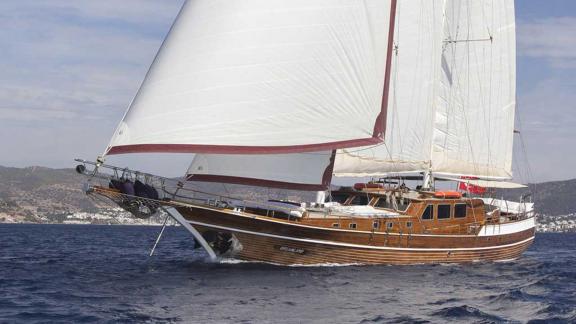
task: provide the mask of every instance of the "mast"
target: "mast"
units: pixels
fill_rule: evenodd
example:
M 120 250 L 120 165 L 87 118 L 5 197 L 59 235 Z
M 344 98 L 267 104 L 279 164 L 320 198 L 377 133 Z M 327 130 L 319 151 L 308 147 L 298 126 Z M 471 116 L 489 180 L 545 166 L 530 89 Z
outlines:
M 422 189 L 426 191 L 429 191 L 434 189 L 435 187 L 434 180 L 434 176 L 432 171 L 432 167 L 431 166 L 426 170 L 424 172 Z

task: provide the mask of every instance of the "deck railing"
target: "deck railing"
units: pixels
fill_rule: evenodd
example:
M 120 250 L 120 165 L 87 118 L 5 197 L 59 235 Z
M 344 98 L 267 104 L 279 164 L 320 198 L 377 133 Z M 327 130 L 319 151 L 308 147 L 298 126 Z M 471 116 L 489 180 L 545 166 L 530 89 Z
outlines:
M 184 179 L 166 178 L 148 173 L 96 162 L 79 159 L 74 160 L 80 164 L 75 168 L 77 172 L 88 177 L 88 183 L 85 189 L 86 193 L 94 193 L 105 196 L 132 213 L 137 208 L 126 204 L 135 203 L 141 208 L 149 206 L 172 205 L 177 204 L 181 206 L 185 204 L 215 207 L 244 212 L 248 208 L 259 208 L 265 210 L 267 214 L 280 211 L 289 215 L 293 212 L 300 211 L 297 207 L 293 208 L 259 201 L 254 201 L 239 197 L 217 193 L 213 193 L 193 188 Z M 158 200 L 130 195 L 112 190 L 108 187 L 110 180 L 129 180 L 133 182 L 139 180 L 143 183 L 152 187 L 160 194 Z

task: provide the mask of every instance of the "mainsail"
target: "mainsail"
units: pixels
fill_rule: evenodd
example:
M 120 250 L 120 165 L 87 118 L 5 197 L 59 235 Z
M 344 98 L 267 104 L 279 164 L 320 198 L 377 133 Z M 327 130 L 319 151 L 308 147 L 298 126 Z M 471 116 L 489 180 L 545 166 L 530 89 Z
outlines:
M 454 175 L 469 175 L 487 178 L 512 178 L 512 161 L 516 87 L 515 17 L 513 0 L 488 1 L 470 0 L 465 1 L 449 0 L 446 7 L 444 30 L 444 47 L 442 55 L 442 70 L 434 123 L 434 135 L 432 153 L 432 167 L 435 172 Z
M 393 26 L 396 0 L 230 0 L 226 1 L 196 0 L 186 2 L 148 73 L 139 91 L 113 136 L 105 154 L 148 152 L 180 152 L 234 154 L 270 154 L 319 151 L 375 144 L 382 141 L 384 134 L 391 50 L 391 31 Z
M 385 140 L 382 144 L 371 147 L 338 151 L 334 173 L 338 176 L 371 176 L 399 172 L 426 171 L 430 166 L 430 147 L 432 142 L 434 109 L 436 99 L 437 81 L 440 69 L 439 63 L 442 46 L 444 0 L 421 0 L 419 1 L 399 1 L 398 6 L 398 17 L 395 29 L 393 63 Z
M 405 20 L 401 17 L 397 33 L 398 52 L 394 59 L 388 122 L 385 143 L 380 146 L 366 148 L 357 152 L 342 150 L 337 156 L 335 171 L 336 176 L 375 176 L 399 172 L 422 171 L 431 171 L 437 174 L 474 176 L 491 179 L 503 179 L 513 177 L 511 169 L 515 104 L 515 24 L 513 0 L 491 1 L 483 0 L 418 1 L 420 8 L 429 7 L 429 13 L 437 17 L 419 25 L 413 21 L 403 27 Z M 432 60 L 433 68 L 423 63 L 415 66 L 415 60 L 405 60 L 402 55 L 410 57 L 402 43 L 409 45 L 409 51 L 424 47 L 428 49 L 427 58 Z M 425 27 L 430 28 L 426 38 L 419 34 L 401 31 Z M 399 2 L 399 9 L 418 11 L 405 2 Z M 418 72 L 420 76 L 409 83 L 410 78 Z M 431 62 L 421 58 L 420 62 Z M 404 17 L 401 10 L 399 16 Z

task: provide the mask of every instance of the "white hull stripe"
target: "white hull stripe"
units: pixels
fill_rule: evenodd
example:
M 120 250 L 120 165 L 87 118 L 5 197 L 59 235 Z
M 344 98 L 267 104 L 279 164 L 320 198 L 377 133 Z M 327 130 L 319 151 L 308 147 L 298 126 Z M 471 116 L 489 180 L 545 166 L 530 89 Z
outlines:
M 529 242 L 534 239 L 534 236 L 519 242 L 503 245 L 486 247 L 464 248 L 407 248 L 385 247 L 380 247 L 328 241 L 311 239 L 306 239 L 283 236 L 237 229 L 221 226 L 203 223 L 189 220 L 188 222 L 192 224 L 234 232 L 274 238 L 301 242 L 318 244 L 336 246 L 364 249 L 381 250 L 408 251 L 444 252 L 457 251 L 477 251 L 490 250 L 511 247 Z
M 507 235 L 520 232 L 531 229 L 531 228 L 535 227 L 535 221 L 534 217 L 523 220 L 510 223 L 506 223 L 498 225 L 486 225 L 482 227 L 477 236 L 483 237 L 488 236 Z
M 260 217 L 256 215 L 248 214 L 226 210 L 218 210 L 202 206 L 194 205 L 193 209 L 194 208 L 220 212 L 221 213 L 253 219 L 257 219 L 263 221 L 285 225 L 323 230 L 330 231 L 352 233 L 362 233 L 376 235 L 406 236 L 409 234 L 388 233 L 365 231 L 359 231 L 355 230 L 353 231 L 342 229 L 320 227 L 301 224 L 297 224 L 282 222 Z M 423 234 L 410 234 L 411 236 L 430 237 L 463 237 L 474 238 L 478 235 L 461 235 L 449 234 L 445 235 Z M 491 235 L 489 234 L 483 236 L 493 236 L 506 235 L 504 234 L 495 234 Z M 186 205 L 182 207 L 191 207 Z M 535 228 L 535 225 L 531 226 Z M 481 231 L 485 231 L 482 228 Z

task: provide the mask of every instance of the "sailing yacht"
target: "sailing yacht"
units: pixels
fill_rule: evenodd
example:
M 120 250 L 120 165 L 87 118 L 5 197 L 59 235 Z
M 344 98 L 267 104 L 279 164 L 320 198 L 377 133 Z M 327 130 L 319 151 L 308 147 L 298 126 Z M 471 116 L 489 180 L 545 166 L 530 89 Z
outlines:
M 183 225 L 214 259 L 222 256 L 287 265 L 302 264 L 390 264 L 453 263 L 512 260 L 521 256 L 535 238 L 535 220 L 533 204 L 523 197 L 518 203 L 488 197 L 485 188 L 521 188 L 511 181 L 516 87 L 514 0 L 240 0 L 218 1 L 186 1 L 137 94 L 115 132 L 104 156 L 133 153 L 196 153 L 183 181 L 169 186 L 170 179 L 110 166 L 101 157 L 94 163 L 82 160 L 77 170 L 91 177 L 86 193 L 109 199 L 142 218 L 162 209 Z M 316 201 L 247 200 L 227 195 L 202 192 L 187 184 L 198 181 L 317 192 Z M 352 188 L 333 190 L 333 177 L 361 178 Z M 445 190 L 446 180 L 459 184 L 459 190 Z

